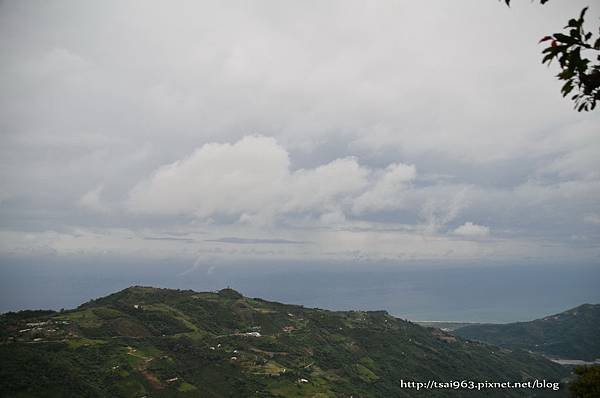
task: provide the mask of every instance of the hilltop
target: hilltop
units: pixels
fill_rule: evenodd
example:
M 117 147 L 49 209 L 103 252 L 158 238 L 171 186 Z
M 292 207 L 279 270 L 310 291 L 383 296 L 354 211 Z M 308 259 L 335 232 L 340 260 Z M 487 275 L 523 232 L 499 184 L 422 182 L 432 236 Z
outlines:
M 480 341 L 508 348 L 515 348 L 542 353 L 550 357 L 592 361 L 600 358 L 600 304 L 585 304 L 560 313 L 528 322 L 521 322 L 506 324 L 491 324 L 466 326 L 453 331 L 456 335 L 466 338 Z
M 201 292 L 139 287 L 132 287 L 117 293 L 88 302 L 75 309 L 61 312 L 43 311 L 26 311 L 0 315 L 0 396 L 23 397 L 143 397 L 415 397 L 416 391 L 399 387 L 400 379 L 420 381 L 434 380 L 517 381 L 534 379 L 559 381 L 569 373 L 564 368 L 541 357 L 518 350 L 501 349 L 463 339 L 434 328 L 427 328 L 390 316 L 386 311 L 327 311 L 245 297 L 231 288 L 215 292 Z M 532 390 L 487 390 L 485 394 L 492 397 L 565 396 L 563 391 L 548 393 Z M 462 391 L 432 390 L 425 393 L 429 397 L 440 397 L 474 395 Z

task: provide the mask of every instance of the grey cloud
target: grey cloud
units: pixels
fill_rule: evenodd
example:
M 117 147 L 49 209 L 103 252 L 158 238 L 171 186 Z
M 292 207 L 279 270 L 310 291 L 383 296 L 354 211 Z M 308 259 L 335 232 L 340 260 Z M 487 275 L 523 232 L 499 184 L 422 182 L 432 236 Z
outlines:
M 145 237 L 142 239 L 147 240 L 166 241 L 172 241 L 179 242 L 192 243 L 196 241 L 193 239 L 188 238 L 170 237 Z
M 292 236 L 336 247 L 335 253 L 350 252 L 355 245 L 368 252 L 369 243 L 383 238 L 418 245 L 418 239 L 451 237 L 452 249 L 439 242 L 439 251 L 459 256 L 487 254 L 453 232 L 469 223 L 490 228 L 489 236 L 527 241 L 522 246 L 503 249 L 518 256 L 541 240 L 549 240 L 569 248 L 584 240 L 591 246 L 600 242 L 599 223 L 600 113 L 578 114 L 559 95 L 552 69 L 541 66 L 537 39 L 561 26 L 590 1 L 551 2 L 544 7 L 524 2 L 508 9 L 495 1 L 468 0 L 457 4 L 448 2 L 348 1 L 282 3 L 277 1 L 150 3 L 128 1 L 64 2 L 0 2 L 0 230 L 14 247 L 49 245 L 58 251 L 102 247 L 104 240 L 93 243 L 70 238 L 72 230 L 123 230 L 122 236 L 160 237 L 162 231 L 175 230 L 185 234 L 203 229 L 206 238 L 226 236 Z M 254 160 L 244 162 L 240 151 L 189 165 L 194 149 L 208 145 L 233 145 L 253 133 L 278 144 L 270 154 L 259 144 Z M 394 179 L 390 166 L 415 168 L 415 174 Z M 273 163 L 251 172 L 256 159 L 269 160 L 269 154 L 282 155 Z M 135 240 L 139 252 L 152 242 Z M 170 247 L 184 241 L 154 241 Z M 112 250 L 124 250 L 116 242 L 105 245 Z M 168 180 L 166 164 L 178 175 Z M 598 15 L 600 7 L 592 7 L 590 21 Z
M 222 237 L 224 238 L 206 240 L 206 242 L 226 243 L 237 244 L 305 244 L 308 242 L 282 239 L 256 239 L 233 237 Z
M 467 222 L 460 226 L 453 231 L 454 234 L 459 235 L 470 237 L 481 237 L 489 235 L 490 231 L 489 227 L 484 226 L 475 224 L 471 222 Z

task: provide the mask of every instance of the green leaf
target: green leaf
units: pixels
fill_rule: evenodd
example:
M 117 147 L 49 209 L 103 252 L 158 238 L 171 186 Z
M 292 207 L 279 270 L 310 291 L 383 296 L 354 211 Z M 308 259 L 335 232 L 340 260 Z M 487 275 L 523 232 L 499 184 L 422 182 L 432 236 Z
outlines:
M 565 83 L 562 88 L 561 91 L 563 93 L 563 97 L 566 97 L 573 89 L 574 88 L 571 82 L 572 81 L 569 81 Z
M 572 78 L 574 75 L 574 71 L 573 71 L 569 69 L 566 69 L 564 70 L 558 74 L 558 77 L 562 80 L 566 80 Z
M 549 62 L 549 64 L 554 57 L 554 55 L 552 54 L 547 54 L 542 60 L 542 64 L 547 63 L 545 62 Z
M 571 29 L 569 32 L 570 37 L 573 39 L 580 40 L 580 36 L 579 29 Z
M 574 43 L 575 41 L 572 37 L 561 33 L 555 33 L 554 35 L 555 39 L 562 43 Z

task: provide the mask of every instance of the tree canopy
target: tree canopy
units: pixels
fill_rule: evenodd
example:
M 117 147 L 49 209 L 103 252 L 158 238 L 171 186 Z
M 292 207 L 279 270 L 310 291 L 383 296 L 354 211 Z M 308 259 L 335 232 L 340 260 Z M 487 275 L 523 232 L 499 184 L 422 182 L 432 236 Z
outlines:
M 557 61 L 560 67 L 560 71 L 556 76 L 559 80 L 564 81 L 561 91 L 563 98 L 571 95 L 570 99 L 574 102 L 576 111 L 590 111 L 595 109 L 597 103 L 600 99 L 600 28 L 597 38 L 592 33 L 584 29 L 585 17 L 588 7 L 584 7 L 578 18 L 573 18 L 569 20 L 563 31 L 546 36 L 541 39 L 539 43 L 548 43 L 547 47 L 542 51 L 543 56 L 542 63 L 550 65 L 553 61 Z M 504 0 L 509 7 L 512 0 Z M 549 0 L 540 0 L 540 4 L 545 4 Z
M 594 366 L 583 366 L 575 369 L 575 373 L 577 376 L 576 380 L 571 383 L 570 390 L 576 398 L 592 398 L 600 396 L 600 368 L 599 364 Z

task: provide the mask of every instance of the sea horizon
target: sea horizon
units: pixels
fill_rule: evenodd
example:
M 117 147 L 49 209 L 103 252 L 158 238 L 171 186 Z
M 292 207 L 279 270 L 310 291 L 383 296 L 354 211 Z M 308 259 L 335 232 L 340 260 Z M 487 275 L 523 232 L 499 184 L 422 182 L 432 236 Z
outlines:
M 365 265 L 357 263 L 302 262 L 255 260 L 222 263 L 211 261 L 191 263 L 189 259 L 151 259 L 116 257 L 56 256 L 37 257 L 16 256 L 1 256 L 0 261 L 0 312 L 34 309 L 71 309 L 90 300 L 110 294 L 134 285 L 202 291 L 212 291 L 230 287 L 249 297 L 332 310 L 385 310 L 395 317 L 422 322 L 432 321 L 445 322 L 502 323 L 532 320 L 563 311 L 585 303 L 600 303 L 600 293 L 596 288 L 600 279 L 600 267 L 594 264 L 578 264 L 565 267 L 561 264 L 466 264 L 443 265 L 425 262 L 404 264 L 391 262 Z M 511 294 L 505 294 L 509 287 Z

